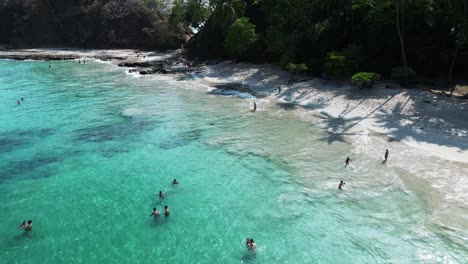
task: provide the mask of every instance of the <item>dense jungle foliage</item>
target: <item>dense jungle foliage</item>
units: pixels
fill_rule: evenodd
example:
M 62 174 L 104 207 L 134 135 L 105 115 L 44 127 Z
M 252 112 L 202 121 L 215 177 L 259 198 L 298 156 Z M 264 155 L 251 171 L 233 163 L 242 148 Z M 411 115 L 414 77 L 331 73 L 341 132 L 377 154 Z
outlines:
M 151 49 L 178 48 L 190 38 L 192 29 L 196 33 L 186 46 L 192 57 L 205 59 L 214 58 L 276 63 L 294 72 L 308 72 L 332 78 L 350 78 L 358 72 L 376 73 L 385 78 L 401 79 L 414 78 L 464 78 L 468 70 L 468 0 L 172 0 L 0 0 L 0 44 L 15 47 L 68 46 L 98 48 L 105 47 L 122 47 Z M 372 75 L 360 74 L 360 78 Z

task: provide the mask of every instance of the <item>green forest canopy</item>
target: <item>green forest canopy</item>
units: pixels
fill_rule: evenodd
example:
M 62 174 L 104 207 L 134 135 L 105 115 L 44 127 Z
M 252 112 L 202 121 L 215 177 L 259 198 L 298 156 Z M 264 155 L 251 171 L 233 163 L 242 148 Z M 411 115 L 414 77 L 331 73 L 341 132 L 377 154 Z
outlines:
M 0 43 L 13 47 L 63 46 L 90 47 L 121 47 L 155 49 L 168 48 L 177 48 L 189 38 L 190 28 L 198 32 L 190 41 L 188 47 L 192 56 L 199 58 L 234 58 L 243 60 L 278 63 L 285 68 L 289 65 L 305 65 L 304 69 L 316 74 L 324 72 L 331 77 L 348 78 L 359 72 L 379 73 L 385 78 L 437 77 L 451 79 L 453 75 L 462 79 L 468 68 L 468 0 L 172 0 L 0 0 Z M 242 48 L 233 53 L 233 43 L 242 43 Z M 235 21 L 241 21 L 242 27 L 232 28 Z M 243 42 L 241 38 L 247 36 L 249 41 Z M 238 32 L 232 34 L 227 41 L 228 32 Z M 254 28 L 255 38 L 250 34 Z M 241 32 L 242 28 L 251 32 Z
M 246 17 L 255 26 L 257 38 L 243 54 L 242 58 L 253 61 L 264 61 L 277 62 L 285 67 L 290 64 L 305 63 L 312 72 L 319 73 L 324 71 L 329 75 L 339 77 L 350 77 L 358 71 L 377 72 L 384 76 L 396 78 L 408 78 L 414 73 L 420 76 L 439 76 L 443 78 L 451 78 L 452 72 L 456 72 L 460 78 L 468 67 L 468 55 L 466 50 L 468 30 L 468 13 L 467 0 L 311 0 L 222 0 L 178 0 L 170 15 L 176 18 L 172 22 L 198 27 L 200 31 L 192 40 L 190 47 L 194 57 L 229 57 L 232 53 L 228 52 L 224 43 L 229 31 L 229 27 L 237 18 Z

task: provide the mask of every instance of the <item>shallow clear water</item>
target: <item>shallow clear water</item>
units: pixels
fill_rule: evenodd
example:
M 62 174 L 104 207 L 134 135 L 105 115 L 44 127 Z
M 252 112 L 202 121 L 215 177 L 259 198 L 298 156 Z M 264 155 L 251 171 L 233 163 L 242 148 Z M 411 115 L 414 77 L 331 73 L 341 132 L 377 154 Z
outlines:
M 0 61 L 0 263 L 215 263 L 462 263 L 468 259 L 467 238 L 466 186 L 462 182 L 468 171 L 466 164 L 449 162 L 425 155 L 402 144 L 377 136 L 350 135 L 343 137 L 325 133 L 322 127 L 339 121 L 304 118 L 305 111 L 264 99 L 259 100 L 259 112 L 249 113 L 250 100 L 212 95 L 202 86 L 161 77 L 137 77 L 126 74 L 124 70 L 104 63 L 92 62 L 82 65 L 72 61 L 54 62 L 50 70 L 45 62 Z M 171 217 L 155 220 L 149 216 L 155 206 L 162 212 L 165 204 L 171 209 Z M 34 229 L 27 234 L 17 229 L 21 220 L 33 219 Z M 252 255 L 244 247 L 245 237 L 253 237 L 259 246 Z M 388 145 L 392 147 L 391 162 L 382 165 L 380 156 Z M 346 156 L 352 156 L 352 166 L 344 169 L 343 162 Z M 347 182 L 344 192 L 335 189 L 342 178 Z M 168 194 L 164 201 L 156 197 L 159 189 Z M 181 184 L 174 186 L 170 183 L 176 177 Z M 21 96 L 26 100 L 20 105 L 15 105 Z

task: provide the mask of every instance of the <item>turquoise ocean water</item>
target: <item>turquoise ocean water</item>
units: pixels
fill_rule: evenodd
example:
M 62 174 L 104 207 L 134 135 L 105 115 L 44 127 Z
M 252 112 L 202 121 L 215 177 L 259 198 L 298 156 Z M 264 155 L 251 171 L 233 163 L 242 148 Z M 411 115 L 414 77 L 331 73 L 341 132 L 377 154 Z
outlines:
M 251 113 L 248 99 L 210 95 L 206 88 L 196 84 L 155 77 L 135 77 L 112 65 L 91 61 L 84 66 L 72 61 L 53 62 L 51 69 L 42 61 L 0 61 L 0 263 L 466 263 L 468 255 L 465 225 L 466 209 L 440 210 L 439 200 L 431 196 L 428 180 L 412 180 L 414 172 L 432 166 L 447 166 L 450 174 L 463 175 L 467 170 L 466 165 L 425 157 L 413 162 L 414 170 L 403 171 L 396 165 L 382 166 L 380 155 L 355 147 L 349 140 L 328 134 L 317 124 L 299 119 L 297 110 L 266 101 L 260 101 L 260 111 Z M 150 215 L 154 206 L 163 211 L 164 204 L 169 206 L 172 215 L 155 220 Z M 22 220 L 33 219 L 33 231 L 26 233 L 17 229 Z M 257 245 L 256 253 L 249 253 L 244 246 L 246 237 L 253 237 Z M 342 168 L 345 156 L 352 156 L 352 167 Z M 348 183 L 341 193 L 335 189 L 342 178 Z M 160 190 L 168 194 L 164 201 L 156 196 Z M 408 151 L 406 146 L 395 144 L 394 148 Z M 170 183 L 176 177 L 181 184 L 174 186 Z M 19 105 L 15 104 L 22 96 L 25 100 Z

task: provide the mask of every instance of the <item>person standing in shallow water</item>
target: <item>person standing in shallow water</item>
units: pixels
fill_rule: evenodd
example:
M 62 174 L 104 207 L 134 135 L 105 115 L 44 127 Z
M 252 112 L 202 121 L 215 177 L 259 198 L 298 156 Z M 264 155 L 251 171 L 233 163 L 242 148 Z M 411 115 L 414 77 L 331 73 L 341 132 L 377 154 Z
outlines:
M 27 225 L 27 222 L 25 221 L 23 221 L 19 228 L 19 229 L 24 230 L 22 229 L 26 229 Z
M 387 161 L 388 159 L 389 152 L 387 148 L 384 155 L 384 161 Z
M 155 208 L 153 208 L 153 213 L 149 216 L 154 216 L 156 218 L 160 216 L 160 212 Z
M 343 186 L 344 188 L 345 182 L 341 180 L 338 187 L 338 190 L 342 190 Z
M 168 206 L 167 205 L 163 208 L 165 209 L 164 215 L 165 213 L 165 217 L 167 217 L 171 214 L 170 213 Z
M 345 167 L 349 165 L 350 159 L 348 156 L 345 161 Z
M 257 108 L 256 102 L 253 102 L 253 110 L 251 111 L 255 112 Z
M 31 231 L 32 229 L 32 220 L 28 220 L 27 224 L 26 221 L 23 221 L 23 222 L 20 227 L 20 229 L 27 231 Z

